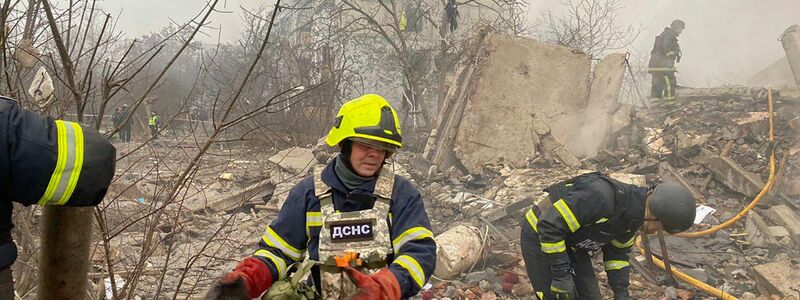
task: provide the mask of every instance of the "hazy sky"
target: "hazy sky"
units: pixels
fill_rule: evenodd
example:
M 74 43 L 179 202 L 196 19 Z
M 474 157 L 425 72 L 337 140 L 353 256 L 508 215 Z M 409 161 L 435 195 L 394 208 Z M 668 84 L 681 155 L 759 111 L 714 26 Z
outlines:
M 703 87 L 729 83 L 737 84 L 784 55 L 778 37 L 789 25 L 800 23 L 800 0 L 622 0 L 624 7 L 619 13 L 619 23 L 641 26 L 642 32 L 633 46 L 640 52 L 649 53 L 654 38 L 675 18 L 686 20 L 687 28 L 680 38 L 684 56 L 680 65 L 679 84 Z M 118 27 L 132 37 L 162 28 L 170 23 L 170 18 L 176 22 L 184 22 L 195 16 L 205 4 L 205 0 L 102 0 L 100 3 L 104 10 L 118 18 Z M 221 41 L 232 41 L 240 31 L 241 6 L 251 9 L 270 4 L 272 0 L 221 0 L 219 9 L 229 13 L 215 13 L 211 19 L 211 26 L 221 29 Z M 530 0 L 529 18 L 534 22 L 547 8 L 559 12 L 562 0 Z M 205 42 L 216 42 L 218 32 L 207 30 L 208 36 L 199 37 Z

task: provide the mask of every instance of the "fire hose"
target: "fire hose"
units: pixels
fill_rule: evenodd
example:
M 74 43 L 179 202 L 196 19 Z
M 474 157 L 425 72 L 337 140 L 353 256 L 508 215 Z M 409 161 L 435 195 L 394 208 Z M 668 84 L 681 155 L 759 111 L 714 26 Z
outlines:
M 717 225 L 707 229 L 699 231 L 675 234 L 677 236 L 690 238 L 706 236 L 731 226 L 737 222 L 756 206 L 771 189 L 775 183 L 776 157 L 774 143 L 774 120 L 772 91 L 771 87 L 768 92 L 769 132 L 769 178 L 758 194 L 754 198 L 749 205 L 736 215 L 730 219 Z M 694 278 L 673 267 L 671 270 L 672 274 L 679 279 L 707 293 L 720 299 L 728 299 L 735 300 L 738 299 L 724 292 Z M 666 269 L 664 262 L 654 257 L 652 259 L 653 263 L 662 269 Z M 641 244 L 641 236 L 636 239 L 636 246 L 644 256 L 645 252 Z

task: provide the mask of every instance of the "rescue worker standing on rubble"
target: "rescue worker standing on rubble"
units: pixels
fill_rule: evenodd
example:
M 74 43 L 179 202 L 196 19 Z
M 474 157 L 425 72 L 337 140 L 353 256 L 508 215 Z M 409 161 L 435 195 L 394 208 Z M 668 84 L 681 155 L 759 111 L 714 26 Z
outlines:
M 15 299 L 11 267 L 17 257 L 17 249 L 11 235 L 13 206 L 12 201 L 26 206 L 33 205 L 93 206 L 98 204 L 104 197 L 115 171 L 115 148 L 95 130 L 78 123 L 46 118 L 21 108 L 13 99 L 0 97 L 0 179 L 0 202 L 2 214 L 0 218 L 0 299 Z
M 678 37 L 686 27 L 685 22 L 681 20 L 677 19 L 672 21 L 669 27 L 666 27 L 662 33 L 656 37 L 649 62 L 648 73 L 652 74 L 651 98 L 657 98 L 662 100 L 666 103 L 672 103 L 676 95 L 676 75 L 677 71 L 675 64 L 680 63 L 682 53 L 678 41 Z
M 542 299 L 602 299 L 592 265 L 591 256 L 601 250 L 609 284 L 614 293 L 614 299 L 632 299 L 628 292 L 630 268 L 628 254 L 634 243 L 635 235 L 640 228 L 647 234 L 662 230 L 672 234 L 684 231 L 691 227 L 695 214 L 695 200 L 688 190 L 676 184 L 662 183 L 652 189 L 620 182 L 600 173 L 595 172 L 572 178 L 546 188 L 550 202 L 544 200 L 537 206 L 533 206 L 521 220 L 521 248 L 529 277 L 538 297 Z
M 259 243 L 259 250 L 239 263 L 233 272 L 225 274 L 207 294 L 206 299 L 248 299 L 258 297 L 277 281 L 285 278 L 292 264 L 303 261 L 304 251 L 309 261 L 315 264 L 311 271 L 317 298 L 324 299 L 404 299 L 416 295 L 432 274 L 436 259 L 436 246 L 420 193 L 407 179 L 394 174 L 392 165 L 385 161 L 402 145 L 399 119 L 395 111 L 383 97 L 372 94 L 368 94 L 343 104 L 326 139 L 327 146 L 339 146 L 340 153 L 326 165 L 315 167 L 312 175 L 300 181 L 290 192 L 277 218 L 266 229 Z M 357 253 L 358 259 L 348 262 L 348 254 Z

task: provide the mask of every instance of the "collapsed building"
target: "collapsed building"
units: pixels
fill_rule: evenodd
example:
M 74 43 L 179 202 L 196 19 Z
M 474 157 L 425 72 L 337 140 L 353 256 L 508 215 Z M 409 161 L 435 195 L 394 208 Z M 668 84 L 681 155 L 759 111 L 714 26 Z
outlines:
M 787 83 L 772 92 L 773 108 L 769 105 L 770 91 L 763 87 L 680 88 L 675 106 L 618 102 L 628 68 L 625 54 L 611 54 L 593 66 L 589 56 L 568 48 L 482 31 L 473 39 L 425 145 L 423 153 L 400 152 L 392 158 L 394 171 L 418 184 L 430 216 L 439 249 L 436 272 L 419 299 L 531 299 L 532 292 L 519 251 L 519 218 L 523 210 L 546 197 L 541 189 L 557 181 L 589 171 L 601 171 L 627 182 L 644 185 L 666 181 L 679 183 L 692 191 L 706 211 L 714 211 L 697 221 L 694 230 L 714 228 L 737 216 L 756 198 L 760 201 L 737 223 L 700 238 L 666 237 L 673 267 L 708 286 L 743 299 L 767 299 L 771 294 L 788 300 L 799 292 L 797 273 L 800 238 L 800 181 L 800 164 L 796 155 L 800 150 L 800 92 Z M 169 292 L 180 298 L 202 295 L 215 277 L 236 265 L 236 259 L 251 254 L 263 229 L 277 214 L 289 190 L 319 160 L 311 144 L 285 149 L 258 149 L 238 149 L 236 159 L 220 155 L 208 157 L 208 167 L 199 169 L 183 199 L 164 207 L 168 220 L 156 225 L 158 244 L 151 250 L 137 294 L 150 299 Z M 122 285 L 142 251 L 146 227 L 142 224 L 127 227 L 129 221 L 145 217 L 169 195 L 158 187 L 178 179 L 175 171 L 185 162 L 184 149 L 198 147 L 194 143 L 163 138 L 167 147 L 154 148 L 155 154 L 124 157 L 117 166 L 123 170 L 137 160 L 153 160 L 152 168 L 131 170 L 112 185 L 108 203 L 111 251 L 103 252 L 98 244 L 93 248 L 92 261 L 96 272 L 90 275 L 99 294 L 105 293 L 112 281 L 104 277 L 106 267 L 116 266 L 115 282 Z M 708 291 L 685 283 L 670 283 L 668 273 L 647 265 L 647 258 L 635 249 L 631 260 L 638 262 L 631 284 L 632 295 L 638 299 L 687 299 L 708 297 Z M 787 30 L 787 64 L 800 66 L 800 59 L 788 53 L 800 53 L 796 30 Z M 658 244 L 650 243 L 655 258 L 664 258 Z M 770 170 L 772 148 L 777 154 L 774 170 Z M 777 78 L 787 82 L 785 67 Z M 599 280 L 606 280 L 602 270 L 597 270 Z M 134 153 L 123 147 L 121 153 Z M 219 152 L 233 151 L 222 147 Z

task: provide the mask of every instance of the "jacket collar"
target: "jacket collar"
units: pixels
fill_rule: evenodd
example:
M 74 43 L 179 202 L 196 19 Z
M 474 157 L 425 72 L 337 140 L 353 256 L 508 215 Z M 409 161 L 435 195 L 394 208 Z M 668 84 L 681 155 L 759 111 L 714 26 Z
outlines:
M 368 181 L 356 187 L 352 191 L 348 191 L 348 190 L 335 173 L 334 169 L 336 162 L 333 158 L 323 170 L 321 175 L 322 181 L 326 184 L 332 189 L 346 195 L 352 193 L 363 193 L 372 194 L 375 188 L 378 176 L 374 179 Z

